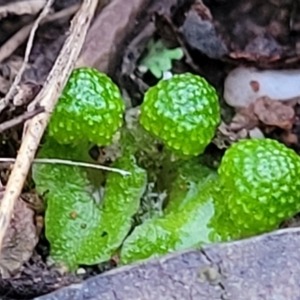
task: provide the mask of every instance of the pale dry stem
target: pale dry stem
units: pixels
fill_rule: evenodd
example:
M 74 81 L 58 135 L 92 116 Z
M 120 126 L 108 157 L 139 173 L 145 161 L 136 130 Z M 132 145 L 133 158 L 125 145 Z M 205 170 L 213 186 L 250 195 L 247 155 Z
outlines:
M 7 58 L 12 55 L 12 54 L 26 39 L 30 33 L 34 23 L 31 23 L 23 27 L 17 32 L 6 42 L 0 47 L 0 62 L 1 62 Z M 67 17 L 73 14 L 78 10 L 79 6 L 80 5 L 76 4 L 70 7 L 69 7 L 51 15 L 46 16 L 41 22 L 41 24 L 44 24 L 48 22 L 52 22 L 59 19 L 66 17 Z
M 21 115 L 15 117 L 11 119 L 0 124 L 0 133 L 1 133 L 18 125 L 23 123 L 33 117 L 39 113 L 44 112 L 44 108 L 42 107 L 38 107 L 36 110 L 32 111 L 27 111 Z
M 98 1 L 96 0 L 83 0 L 83 3 L 71 22 L 70 33 L 42 89 L 36 97 L 34 102 L 45 108 L 45 112 L 34 117 L 28 122 L 25 134 L 12 171 L 6 187 L 5 193 L 1 202 L 0 211 L 0 249 L 2 249 L 3 239 L 10 222 L 15 204 L 20 194 L 39 145 L 41 139 L 48 123 L 50 116 L 67 81 L 73 69 L 82 47 L 91 21 L 95 13 Z
M 49 164 L 62 165 L 79 167 L 88 168 L 107 171 L 117 173 L 123 176 L 126 176 L 132 174 L 128 171 L 117 168 L 100 165 L 92 163 L 88 163 L 84 162 L 76 161 L 62 159 L 50 158 L 37 158 L 33 160 L 33 163 L 38 164 Z M 14 163 L 16 159 L 10 158 L 0 158 L 0 162 L 7 163 Z
M 5 4 L 7 5 L 0 6 L 0 19 L 5 18 L 8 14 L 21 15 L 25 14 L 29 14 L 33 15 L 37 13 L 45 6 L 46 2 L 46 0 L 28 0 L 26 1 L 19 1 L 11 3 Z
M 38 28 L 41 21 L 49 12 L 51 7 L 54 2 L 54 0 L 48 0 L 42 11 L 34 23 L 30 33 L 26 48 L 25 53 L 24 59 L 20 69 L 18 72 L 17 76 L 15 78 L 13 83 L 5 97 L 1 99 L 0 106 L 0 113 L 6 106 L 10 99 L 14 94 L 17 87 L 21 80 L 21 78 L 26 68 L 29 58 L 33 44 L 34 39 L 37 28 Z

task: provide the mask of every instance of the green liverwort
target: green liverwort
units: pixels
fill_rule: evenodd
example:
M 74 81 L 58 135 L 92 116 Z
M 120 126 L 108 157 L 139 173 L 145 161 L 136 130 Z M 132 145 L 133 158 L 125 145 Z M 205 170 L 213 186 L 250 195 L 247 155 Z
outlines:
M 106 74 L 98 72 L 97 70 L 89 68 L 80 68 L 73 71 L 54 111 L 49 124 L 49 135 L 56 139 L 60 144 L 78 144 L 87 141 L 103 146 L 111 143 L 113 136 L 122 124 L 125 105 L 120 93 L 119 89 Z
M 223 200 L 227 202 L 227 209 L 231 219 L 241 231 L 241 236 L 248 236 L 260 233 L 274 229 L 284 220 L 292 216 L 300 210 L 300 163 L 299 156 L 292 150 L 274 140 L 268 139 L 252 139 L 250 140 L 242 140 L 236 143 L 227 150 L 222 160 L 219 170 L 220 178 L 223 188 L 229 192 L 227 199 Z
M 216 128 L 220 121 L 220 108 L 216 91 L 204 78 L 188 73 L 178 75 L 174 75 L 170 80 L 161 80 L 157 85 L 150 88 L 146 93 L 144 97 L 144 101 L 141 107 L 141 111 L 140 122 L 145 129 L 157 138 L 165 143 L 165 144 L 172 152 L 181 156 L 195 156 L 201 154 L 214 136 Z

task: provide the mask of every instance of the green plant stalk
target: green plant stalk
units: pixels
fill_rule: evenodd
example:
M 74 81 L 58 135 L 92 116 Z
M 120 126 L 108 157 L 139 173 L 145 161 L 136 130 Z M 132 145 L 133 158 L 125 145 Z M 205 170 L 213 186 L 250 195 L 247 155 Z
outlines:
M 231 221 L 222 214 L 224 210 L 219 198 L 219 181 L 216 172 L 201 165 L 192 160 L 184 163 L 178 169 L 178 174 L 172 186 L 167 207 L 164 212 L 164 216 L 151 219 L 136 227 L 131 235 L 124 242 L 121 252 L 121 260 L 124 265 L 134 261 L 153 257 L 157 257 L 170 252 L 195 247 L 213 242 L 232 239 L 233 230 Z

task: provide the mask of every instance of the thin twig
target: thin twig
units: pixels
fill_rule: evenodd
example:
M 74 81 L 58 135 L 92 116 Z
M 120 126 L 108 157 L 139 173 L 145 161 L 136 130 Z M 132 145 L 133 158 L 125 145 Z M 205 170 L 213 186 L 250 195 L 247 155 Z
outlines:
M 34 23 L 29 36 L 25 52 L 24 60 L 19 71 L 18 72 L 17 76 L 15 78 L 13 83 L 5 97 L 5 98 L 1 99 L 0 106 L 0 112 L 6 107 L 14 93 L 17 87 L 20 82 L 27 65 L 33 44 L 33 42 L 37 28 L 38 28 L 41 21 L 49 12 L 51 7 L 54 2 L 54 0 L 48 0 L 45 6 L 40 14 Z
M 97 169 L 102 170 L 118 173 L 124 176 L 132 174 L 128 171 L 122 170 L 117 168 L 109 167 L 101 165 L 76 161 L 52 158 L 37 158 L 33 160 L 33 163 L 40 164 L 56 164 L 72 166 L 76 166 L 80 167 Z M 0 162 L 7 163 L 13 163 L 17 160 L 13 158 L 0 158 Z
M 26 14 L 30 14 L 32 15 L 37 13 L 45 6 L 46 2 L 45 0 L 29 0 L 25 1 L 19 1 L 11 3 L 10 3 L 0 6 L 0 20 L 5 17 L 9 14 L 22 15 Z
M 29 35 L 34 23 L 31 23 L 23 27 L 16 33 L 6 42 L 0 47 L 0 62 L 12 55 L 13 52 L 25 41 L 28 36 Z M 64 18 L 72 15 L 78 10 L 79 6 L 80 5 L 76 4 L 72 6 L 57 12 L 51 15 L 46 16 L 41 22 L 41 24 L 44 24 L 48 22 L 52 22 L 56 20 Z
M 8 91 L 10 86 L 10 82 L 4 78 L 4 77 L 0 75 L 0 92 L 4 94 L 6 94 Z
M 28 121 L 27 128 L 20 148 L 10 176 L 6 186 L 5 192 L 0 205 L 0 250 L 2 247 L 3 241 L 6 231 L 9 226 L 15 204 L 21 193 L 25 181 L 39 145 L 41 139 L 49 121 L 51 113 L 55 107 L 59 97 L 73 69 L 85 39 L 88 28 L 96 10 L 98 0 L 83 0 L 82 5 L 72 20 L 68 36 L 61 51 L 42 89 L 34 100 L 36 104 L 45 108 L 45 112 L 37 115 Z
M 23 123 L 36 115 L 42 112 L 44 112 L 44 108 L 42 107 L 38 107 L 33 111 L 27 112 L 27 111 L 21 115 L 0 124 L 0 133 L 1 133 L 22 123 Z

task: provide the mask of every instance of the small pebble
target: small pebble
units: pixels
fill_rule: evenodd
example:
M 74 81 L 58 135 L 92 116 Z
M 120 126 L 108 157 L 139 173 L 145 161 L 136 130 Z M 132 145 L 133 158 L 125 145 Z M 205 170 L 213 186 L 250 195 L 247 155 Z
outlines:
M 286 101 L 296 98 L 300 96 L 300 70 L 260 70 L 253 68 L 238 67 L 230 72 L 225 80 L 224 87 L 224 100 L 231 106 L 238 108 L 248 107 L 251 103 L 255 102 L 258 98 L 266 96 L 273 100 Z
M 82 275 L 86 274 L 86 270 L 83 268 L 78 268 L 76 272 L 77 275 Z

